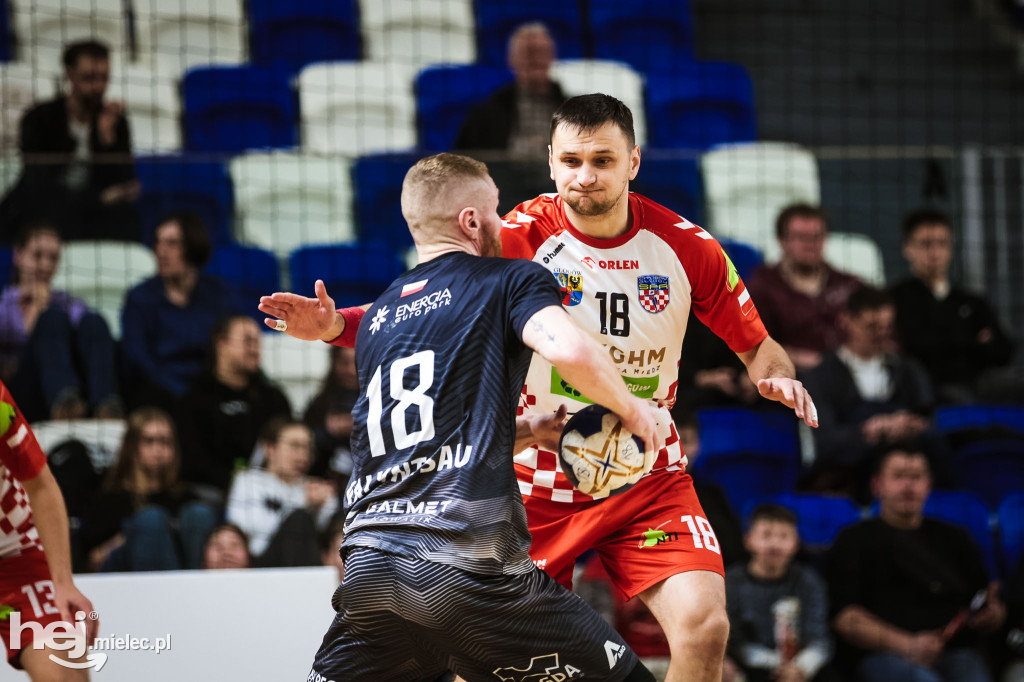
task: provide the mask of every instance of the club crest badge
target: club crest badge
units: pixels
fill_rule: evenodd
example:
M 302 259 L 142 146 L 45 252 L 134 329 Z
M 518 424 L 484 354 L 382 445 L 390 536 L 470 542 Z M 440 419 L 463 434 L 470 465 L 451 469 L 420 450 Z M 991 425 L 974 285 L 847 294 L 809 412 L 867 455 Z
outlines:
M 582 285 L 582 274 L 579 272 L 570 272 L 561 270 L 557 270 L 553 273 L 558 283 L 563 297 L 562 302 L 562 306 L 574 306 L 580 304 L 583 296 Z
M 666 308 L 670 300 L 669 277 L 659 275 L 644 275 L 637 278 L 638 293 L 640 305 L 649 313 L 659 313 Z

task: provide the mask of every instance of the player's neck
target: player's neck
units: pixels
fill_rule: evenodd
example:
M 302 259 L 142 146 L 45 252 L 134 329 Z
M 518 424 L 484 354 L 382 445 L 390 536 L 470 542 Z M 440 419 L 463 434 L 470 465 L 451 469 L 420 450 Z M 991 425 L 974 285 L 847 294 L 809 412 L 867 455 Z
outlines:
M 624 193 L 623 198 L 609 212 L 592 216 L 582 215 L 574 211 L 569 205 L 565 203 L 565 210 L 567 218 L 578 231 L 590 237 L 597 239 L 611 239 L 625 234 L 632 228 L 633 220 L 629 207 L 628 194 Z

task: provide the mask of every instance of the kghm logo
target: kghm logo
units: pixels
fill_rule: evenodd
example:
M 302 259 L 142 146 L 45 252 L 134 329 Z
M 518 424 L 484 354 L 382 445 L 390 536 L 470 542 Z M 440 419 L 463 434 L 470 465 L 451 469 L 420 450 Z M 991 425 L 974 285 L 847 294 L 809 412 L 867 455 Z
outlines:
M 649 529 L 642 534 L 642 538 L 638 547 L 650 547 L 678 540 L 678 533 L 671 531 L 667 532 L 659 529 Z

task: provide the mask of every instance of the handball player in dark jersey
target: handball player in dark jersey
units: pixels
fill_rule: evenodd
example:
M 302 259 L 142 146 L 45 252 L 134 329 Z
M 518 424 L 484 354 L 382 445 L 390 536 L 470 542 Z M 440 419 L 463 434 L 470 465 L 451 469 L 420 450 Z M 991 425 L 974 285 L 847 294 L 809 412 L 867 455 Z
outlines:
M 609 407 L 651 448 L 661 448 L 653 408 L 629 393 L 605 350 L 569 320 L 556 282 L 541 265 L 527 261 L 501 259 L 498 192 L 483 163 L 449 153 L 420 160 L 405 176 L 401 207 L 416 244 L 420 264 L 393 282 L 356 324 L 346 324 L 347 311 L 336 311 L 321 280 L 316 283 L 316 299 L 281 293 L 261 298 L 260 309 L 276 318 L 266 323 L 297 338 L 351 344 L 358 330 L 357 361 L 361 393 L 354 410 L 353 473 L 345 493 L 345 573 L 336 616 L 315 658 L 308 682 L 355 680 L 433 680 L 449 669 L 467 680 L 654 680 L 619 635 L 583 602 L 535 567 L 529 556 L 530 536 L 511 456 L 526 443 L 542 441 L 555 448 L 562 412 L 516 423 L 516 411 L 525 375 L 534 351 L 557 367 L 560 375 L 594 401 Z

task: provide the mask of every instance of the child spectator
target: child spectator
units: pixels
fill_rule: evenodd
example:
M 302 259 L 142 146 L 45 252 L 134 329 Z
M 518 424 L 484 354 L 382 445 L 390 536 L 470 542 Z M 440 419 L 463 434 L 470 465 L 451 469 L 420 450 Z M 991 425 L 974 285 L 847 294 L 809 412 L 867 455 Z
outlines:
M 245 532 L 235 524 L 225 523 L 212 530 L 203 548 L 203 559 L 202 568 L 209 570 L 232 569 L 243 569 L 250 568 L 252 564 L 252 559 L 249 549 L 249 542 Z
M 799 547 L 797 519 L 791 511 L 778 505 L 765 504 L 754 509 L 744 542 L 751 557 L 747 564 L 732 566 L 726 574 L 727 607 L 730 620 L 729 656 L 744 673 L 748 682 L 799 682 L 837 680 L 837 673 L 828 665 L 833 649 L 829 634 L 826 585 L 812 568 L 793 561 Z
M 27 420 L 82 418 L 90 414 L 98 418 L 122 417 L 122 407 L 116 384 L 115 348 L 108 326 L 102 317 L 68 292 L 52 290 L 52 282 L 60 262 L 62 241 L 57 229 L 48 223 L 35 223 L 18 232 L 13 248 L 14 280 L 0 295 L 0 380 L 7 382 L 18 395 Z
M 338 506 L 336 487 L 325 480 L 307 477 L 312 458 L 312 435 L 306 426 L 298 422 L 274 419 L 261 434 L 266 470 L 248 469 L 236 474 L 228 500 L 227 517 L 249 535 L 256 566 L 304 566 L 321 565 L 317 529 L 324 529 Z
M 129 416 L 123 441 L 114 464 L 84 523 L 84 543 L 92 570 L 115 571 L 176 570 L 183 568 L 198 568 L 201 562 L 203 542 L 215 524 L 217 513 L 210 506 L 190 499 L 183 490 L 178 477 L 180 457 L 174 427 L 170 417 L 160 409 L 150 407 L 137 410 Z

